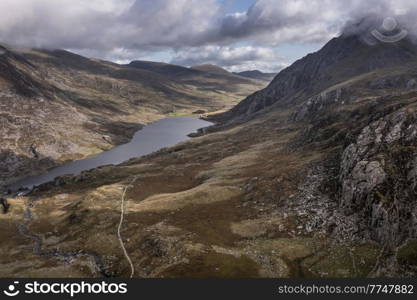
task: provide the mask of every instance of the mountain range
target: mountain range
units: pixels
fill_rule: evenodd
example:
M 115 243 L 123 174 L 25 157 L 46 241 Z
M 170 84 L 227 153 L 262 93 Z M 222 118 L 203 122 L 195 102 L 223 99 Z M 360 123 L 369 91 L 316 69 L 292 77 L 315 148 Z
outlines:
M 144 157 L 132 159 L 118 166 L 107 166 L 38 187 L 29 196 L 10 199 L 11 211 L 1 217 L 3 245 L 0 249 L 1 276 L 44 276 L 64 273 L 69 276 L 92 277 L 105 273 L 110 276 L 128 276 L 130 269 L 117 240 L 115 229 L 119 219 L 119 204 L 124 190 L 129 201 L 123 233 L 127 250 L 140 277 L 414 277 L 417 270 L 417 47 L 408 39 L 395 43 L 366 44 L 359 35 L 344 34 L 333 39 L 317 52 L 310 54 L 278 73 L 268 86 L 253 93 L 229 110 L 207 116 L 215 125 L 200 130 L 198 137 Z M 187 68 L 143 62 L 132 62 L 128 67 L 74 57 L 66 52 L 42 52 L 22 54 L 9 53 L 2 61 L 2 79 L 20 76 L 18 81 L 9 80 L 5 83 L 20 91 L 19 99 L 57 92 L 56 88 L 69 85 L 67 77 L 77 78 L 73 84 L 81 84 L 92 71 L 100 78 L 109 72 L 113 77 L 131 82 L 131 78 L 139 78 L 131 88 L 142 80 L 152 86 L 149 93 L 156 96 L 162 89 L 165 99 L 179 99 L 188 94 L 187 102 L 180 102 L 185 111 L 191 111 L 199 106 L 192 101 L 203 101 L 184 88 L 198 79 L 217 86 L 220 82 L 212 76 L 229 76 L 223 90 L 236 80 L 243 80 L 241 74 L 231 76 L 225 71 L 209 65 Z M 42 253 L 51 253 L 58 248 L 65 253 L 92 253 L 101 259 L 101 274 L 81 255 L 72 255 L 71 263 L 62 263 L 62 257 L 32 254 L 26 240 L 17 232 L 28 201 L 37 220 L 25 219 L 25 226 L 42 241 Z M 107 105 L 100 109 L 100 116 L 114 115 L 116 110 L 131 111 L 124 106 L 116 105 L 110 96 Z M 143 111 L 136 111 L 119 126 L 128 126 L 136 118 L 143 118 Z M 162 84 L 156 79 L 169 77 L 164 73 L 175 74 L 176 84 Z M 64 103 L 79 110 L 81 101 L 67 96 Z M 207 88 L 215 103 L 221 103 L 217 88 Z M 34 68 L 34 61 L 41 61 L 49 68 Z M 92 110 L 97 102 L 93 102 L 86 108 Z M 81 59 L 76 73 L 73 66 Z M 88 93 L 96 93 L 92 86 Z

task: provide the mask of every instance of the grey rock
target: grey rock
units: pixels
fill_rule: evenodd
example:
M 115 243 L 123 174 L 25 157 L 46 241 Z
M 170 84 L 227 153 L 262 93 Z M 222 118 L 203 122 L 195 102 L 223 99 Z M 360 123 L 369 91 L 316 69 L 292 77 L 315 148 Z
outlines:
M 341 190 L 339 202 L 339 207 L 345 215 L 354 217 L 359 225 L 359 230 L 364 237 L 369 237 L 390 247 L 394 247 L 406 239 L 415 236 L 417 229 L 416 225 L 417 197 L 416 185 L 417 175 L 416 159 L 417 155 L 417 114 L 404 110 L 400 110 L 370 124 L 364 128 L 354 143 L 350 144 L 344 151 L 341 158 L 339 181 Z
M 417 87 L 417 80 L 415 79 L 410 79 L 407 83 L 407 89 L 412 89 Z
M 349 94 L 348 89 L 342 88 L 338 88 L 330 91 L 326 91 L 308 99 L 306 103 L 303 103 L 296 113 L 294 114 L 293 119 L 295 121 L 299 121 L 304 119 L 309 116 L 313 116 L 328 108 L 332 106 L 339 105 L 345 105 L 353 102 Z

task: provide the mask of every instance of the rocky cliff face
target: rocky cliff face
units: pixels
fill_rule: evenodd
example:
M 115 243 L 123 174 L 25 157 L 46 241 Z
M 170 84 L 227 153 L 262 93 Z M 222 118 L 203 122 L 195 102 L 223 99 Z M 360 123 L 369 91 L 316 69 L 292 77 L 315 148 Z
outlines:
M 417 233 L 417 191 L 416 187 L 417 177 L 417 115 L 416 111 L 401 110 L 376 121 L 365 127 L 354 143 L 350 144 L 344 151 L 341 159 L 340 174 L 341 193 L 339 203 L 342 211 L 347 215 L 354 215 L 360 225 L 360 233 L 389 246 L 397 246 L 408 238 L 415 238 Z
M 343 88 L 337 88 L 330 91 L 326 91 L 319 94 L 315 96 L 311 97 L 304 103 L 300 107 L 294 114 L 293 119 L 295 122 L 300 121 L 309 116 L 319 115 L 323 111 L 328 109 L 332 106 L 338 106 L 347 104 L 351 104 L 354 101 L 349 94 L 349 89 Z

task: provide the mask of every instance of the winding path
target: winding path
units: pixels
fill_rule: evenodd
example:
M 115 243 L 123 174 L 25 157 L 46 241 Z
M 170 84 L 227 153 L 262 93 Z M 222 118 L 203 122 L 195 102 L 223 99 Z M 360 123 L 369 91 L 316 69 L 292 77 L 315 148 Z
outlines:
M 130 266 L 131 270 L 130 278 L 133 278 L 135 271 L 135 269 L 131 259 L 125 247 L 121 234 L 121 229 L 123 224 L 125 211 L 125 204 L 124 206 L 126 193 L 127 191 L 137 179 L 137 177 L 135 177 L 124 189 L 121 199 L 121 212 L 120 221 L 118 226 L 117 233 L 118 238 L 125 257 L 127 260 Z

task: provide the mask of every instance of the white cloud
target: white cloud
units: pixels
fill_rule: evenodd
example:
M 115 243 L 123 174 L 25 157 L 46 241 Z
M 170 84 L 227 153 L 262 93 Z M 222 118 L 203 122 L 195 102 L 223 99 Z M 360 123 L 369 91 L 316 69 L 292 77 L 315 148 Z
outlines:
M 252 70 L 259 69 L 268 72 L 276 72 L 286 66 L 282 58 L 278 56 L 275 49 L 263 47 L 243 46 L 239 47 L 221 46 L 207 46 L 203 47 L 199 47 L 184 49 L 178 52 L 171 63 L 189 66 L 204 64 L 213 64 L 222 66 L 231 71 L 236 72 L 247 70 Z
M 259 60 L 241 59 L 241 63 L 249 64 L 269 62 L 264 48 L 273 47 L 285 43 L 323 42 L 338 34 L 348 21 L 355 21 L 371 13 L 386 16 L 402 12 L 401 20 L 411 33 L 416 33 L 417 2 L 413 0 L 349 0 L 259 0 L 246 12 L 241 13 L 225 14 L 219 0 L 56 0 L 0 0 L 0 41 L 18 46 L 74 49 L 77 53 L 93 53 L 102 58 L 109 58 L 120 61 L 142 56 L 138 54 L 153 51 L 175 51 L 179 53 L 176 61 L 187 61 L 186 54 L 190 55 L 189 61 L 200 50 L 206 53 L 212 47 L 210 51 L 220 57 L 215 61 L 220 61 L 230 68 L 238 68 L 238 60 L 233 56 L 258 55 Z M 258 50 L 248 50 L 234 45 L 242 43 L 256 45 Z M 236 63 L 228 63 L 228 59 L 221 57 L 229 54 L 230 60 Z
M 219 1 L 213 0 L 81 0 L 0 0 L 0 39 L 6 42 L 28 46 L 109 50 L 115 48 L 142 49 L 156 47 L 167 47 L 176 48 L 214 44 L 228 44 L 245 39 L 260 42 L 266 45 L 274 45 L 285 42 L 294 42 L 323 41 L 336 34 L 347 20 L 372 12 L 383 14 L 392 13 L 402 9 L 408 13 L 416 11 L 417 5 L 414 0 L 371 0 L 367 1 L 319 0 L 259 0 L 246 12 L 225 15 Z

